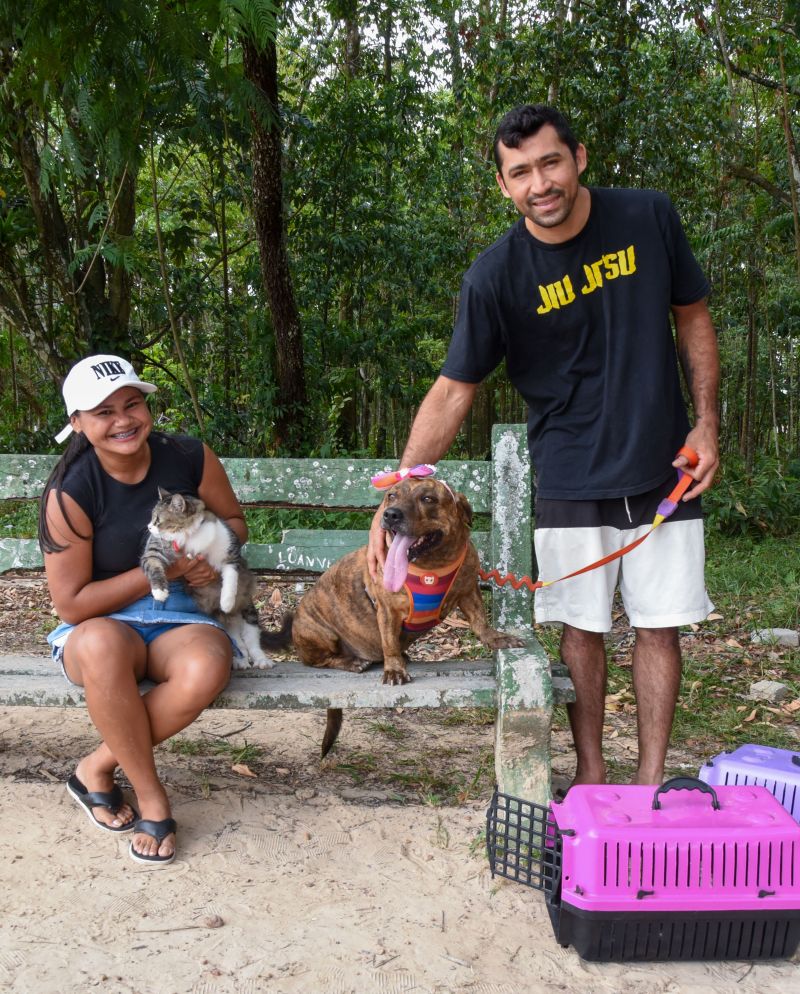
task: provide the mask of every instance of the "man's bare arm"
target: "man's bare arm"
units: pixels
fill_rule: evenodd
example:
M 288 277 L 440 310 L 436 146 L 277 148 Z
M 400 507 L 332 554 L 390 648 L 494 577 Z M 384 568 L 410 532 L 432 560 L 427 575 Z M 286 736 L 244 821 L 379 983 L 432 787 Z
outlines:
M 710 487 L 719 465 L 718 437 L 719 431 L 719 391 L 720 369 L 717 338 L 706 302 L 703 300 L 691 305 L 671 308 L 675 322 L 678 354 L 692 401 L 695 423 L 685 442 L 698 453 L 699 463 L 694 469 L 687 468 L 683 456 L 676 460 L 675 465 L 683 469 L 697 481 L 687 492 L 683 499 L 692 499 Z
M 402 468 L 426 463 L 435 464 L 447 453 L 472 404 L 478 384 L 463 383 L 440 375 L 428 392 L 416 414 L 400 464 Z M 380 526 L 380 513 L 376 512 L 370 530 L 367 555 L 368 567 L 374 580 L 386 559 L 386 534 Z
M 444 457 L 452 444 L 472 404 L 478 384 L 464 383 L 440 376 L 434 383 L 421 404 L 415 417 L 401 461 L 401 467 L 409 467 L 423 463 L 434 464 Z

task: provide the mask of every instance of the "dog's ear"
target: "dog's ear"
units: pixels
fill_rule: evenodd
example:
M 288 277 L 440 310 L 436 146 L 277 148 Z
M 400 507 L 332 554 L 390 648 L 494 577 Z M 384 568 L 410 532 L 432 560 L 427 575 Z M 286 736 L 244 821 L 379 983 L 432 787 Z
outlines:
M 471 528 L 473 519 L 473 514 L 471 506 L 465 495 L 459 492 L 455 494 L 459 514 L 462 519 L 468 528 Z

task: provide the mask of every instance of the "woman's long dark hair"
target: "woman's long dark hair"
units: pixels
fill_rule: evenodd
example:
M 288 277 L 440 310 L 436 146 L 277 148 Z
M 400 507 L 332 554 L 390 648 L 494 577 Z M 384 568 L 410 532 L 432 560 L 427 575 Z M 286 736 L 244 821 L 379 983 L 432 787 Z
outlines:
M 38 526 L 38 542 L 43 553 L 53 553 L 62 551 L 68 547 L 55 541 L 50 531 L 47 519 L 47 509 L 48 497 L 51 490 L 55 492 L 58 505 L 68 525 L 78 537 L 87 539 L 91 536 L 84 536 L 74 527 L 63 501 L 62 484 L 68 468 L 91 446 L 83 432 L 74 432 L 71 436 L 67 448 L 56 464 L 45 485 L 40 503 Z

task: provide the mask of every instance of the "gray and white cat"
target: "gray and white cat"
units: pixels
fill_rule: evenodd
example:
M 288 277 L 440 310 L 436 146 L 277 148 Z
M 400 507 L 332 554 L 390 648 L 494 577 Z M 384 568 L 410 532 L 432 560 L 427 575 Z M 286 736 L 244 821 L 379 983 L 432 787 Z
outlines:
M 150 584 L 153 597 L 162 602 L 169 596 L 169 582 L 166 577 L 166 570 L 180 555 L 201 556 L 220 574 L 220 579 L 205 586 L 188 588 L 200 611 L 219 620 L 234 640 L 242 655 L 234 657 L 233 668 L 252 666 L 259 668 L 271 668 L 275 663 L 263 652 L 258 615 L 253 602 L 257 582 L 242 556 L 240 539 L 228 525 L 209 510 L 199 498 L 168 492 L 159 487 L 159 498 L 154 507 L 148 527 L 149 533 L 141 559 L 140 564 Z

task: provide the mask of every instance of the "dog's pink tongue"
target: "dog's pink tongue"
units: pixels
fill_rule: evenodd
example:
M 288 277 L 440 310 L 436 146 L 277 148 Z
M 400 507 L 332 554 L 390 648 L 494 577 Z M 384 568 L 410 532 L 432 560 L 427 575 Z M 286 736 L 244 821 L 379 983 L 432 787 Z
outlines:
M 384 587 L 391 592 L 397 592 L 403 587 L 408 571 L 408 550 L 413 541 L 412 537 L 398 535 L 394 537 L 388 552 L 383 573 L 383 579 Z

